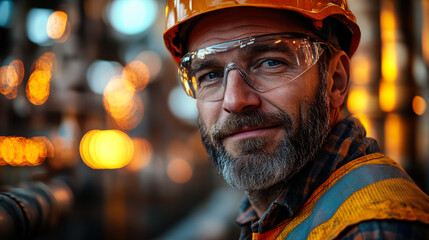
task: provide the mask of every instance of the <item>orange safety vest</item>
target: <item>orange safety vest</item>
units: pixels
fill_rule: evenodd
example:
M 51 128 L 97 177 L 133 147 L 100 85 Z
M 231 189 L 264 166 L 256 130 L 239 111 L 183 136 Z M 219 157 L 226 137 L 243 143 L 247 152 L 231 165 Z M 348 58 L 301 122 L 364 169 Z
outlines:
M 398 163 L 380 153 L 375 153 L 354 160 L 346 164 L 337 170 L 315 191 L 296 216 L 283 222 L 270 231 L 260 234 L 256 233 L 252 236 L 254 240 L 315 239 L 333 239 L 349 226 L 368 220 L 384 220 L 391 219 L 413 221 L 418 221 L 429 224 L 429 197 L 419 189 Z

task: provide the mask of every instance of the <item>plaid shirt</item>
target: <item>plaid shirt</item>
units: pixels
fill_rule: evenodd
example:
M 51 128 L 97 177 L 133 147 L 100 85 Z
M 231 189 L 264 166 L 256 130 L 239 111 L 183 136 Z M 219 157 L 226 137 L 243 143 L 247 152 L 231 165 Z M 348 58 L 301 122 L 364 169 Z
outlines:
M 258 219 L 256 212 L 250 203 L 248 199 L 244 200 L 240 207 L 240 214 L 236 221 L 241 228 L 241 234 L 240 239 L 245 240 L 252 239 L 252 232 L 259 233 L 263 233 L 273 228 L 280 223 L 292 217 L 299 211 L 301 207 L 316 189 L 336 170 L 345 164 L 355 159 L 368 154 L 379 152 L 379 148 L 377 142 L 373 139 L 365 137 L 366 132 L 360 121 L 353 117 L 348 117 L 339 123 L 332 129 L 328 138 L 324 146 L 318 154 L 315 160 L 309 164 L 297 175 L 292 180 L 285 188 L 279 196 L 273 201 L 268 209 L 262 217 Z M 429 239 L 429 226 L 421 224 L 417 222 L 411 222 L 391 220 L 376 221 L 374 220 L 360 223 L 350 227 L 341 234 L 339 239 L 368 239 L 372 240 L 383 239 Z

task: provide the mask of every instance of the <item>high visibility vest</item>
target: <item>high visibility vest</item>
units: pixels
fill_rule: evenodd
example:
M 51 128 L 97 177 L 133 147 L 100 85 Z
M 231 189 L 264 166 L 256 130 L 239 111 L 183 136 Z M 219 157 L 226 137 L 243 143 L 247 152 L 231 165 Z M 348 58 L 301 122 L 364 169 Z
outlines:
M 337 170 L 315 191 L 296 216 L 283 222 L 270 231 L 260 234 L 256 233 L 252 236 L 254 240 L 305 239 L 333 239 L 349 226 L 368 220 L 386 220 L 390 219 L 414 221 L 418 221 L 429 224 L 429 197 L 419 189 L 398 163 L 380 153 L 375 153 L 354 160 L 346 164 Z

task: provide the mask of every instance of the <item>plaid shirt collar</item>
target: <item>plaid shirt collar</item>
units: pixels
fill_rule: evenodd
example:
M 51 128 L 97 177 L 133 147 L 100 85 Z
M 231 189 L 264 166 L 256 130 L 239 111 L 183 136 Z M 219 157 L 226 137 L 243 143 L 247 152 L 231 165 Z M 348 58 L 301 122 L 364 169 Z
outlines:
M 251 232 L 262 233 L 268 231 L 278 224 L 292 217 L 300 208 L 315 190 L 337 169 L 348 162 L 359 157 L 372 153 L 379 152 L 379 148 L 377 142 L 373 139 L 365 137 L 367 133 L 359 120 L 353 117 L 348 117 L 340 122 L 332 129 L 324 146 L 318 154 L 315 160 L 309 164 L 289 183 L 278 197 L 273 201 L 265 214 L 259 220 L 254 209 L 247 198 L 243 202 L 240 207 L 240 215 L 236 220 L 237 224 L 241 226 L 241 235 L 240 239 L 251 239 Z

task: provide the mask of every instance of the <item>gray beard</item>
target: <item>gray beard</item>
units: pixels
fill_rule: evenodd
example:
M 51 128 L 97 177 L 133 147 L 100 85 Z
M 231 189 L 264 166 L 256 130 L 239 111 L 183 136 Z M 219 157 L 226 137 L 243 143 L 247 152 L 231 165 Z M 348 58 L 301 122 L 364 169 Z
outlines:
M 270 113 L 266 113 L 254 111 L 237 114 L 231 114 L 229 118 L 222 123 L 213 127 L 209 133 L 203 121 L 199 116 L 198 123 L 203 142 L 209 155 L 228 184 L 237 189 L 248 191 L 260 190 L 267 189 L 276 184 L 282 182 L 286 182 L 303 168 L 306 164 L 312 160 L 323 145 L 329 133 L 329 124 L 330 120 L 329 109 L 329 104 L 326 86 L 326 79 L 323 77 L 321 85 L 318 89 L 314 100 L 310 102 L 307 114 L 303 113 L 300 117 L 300 121 L 301 125 L 293 133 L 291 117 L 286 112 Z M 253 138 L 240 141 L 234 144 L 234 150 L 238 150 L 241 154 L 237 156 L 233 156 L 227 152 L 222 143 L 223 138 L 232 130 L 246 126 L 262 126 L 268 123 L 273 123 L 282 127 L 284 131 L 284 136 L 274 151 L 270 152 L 265 150 L 270 143 L 269 139 L 263 137 L 259 138 Z

